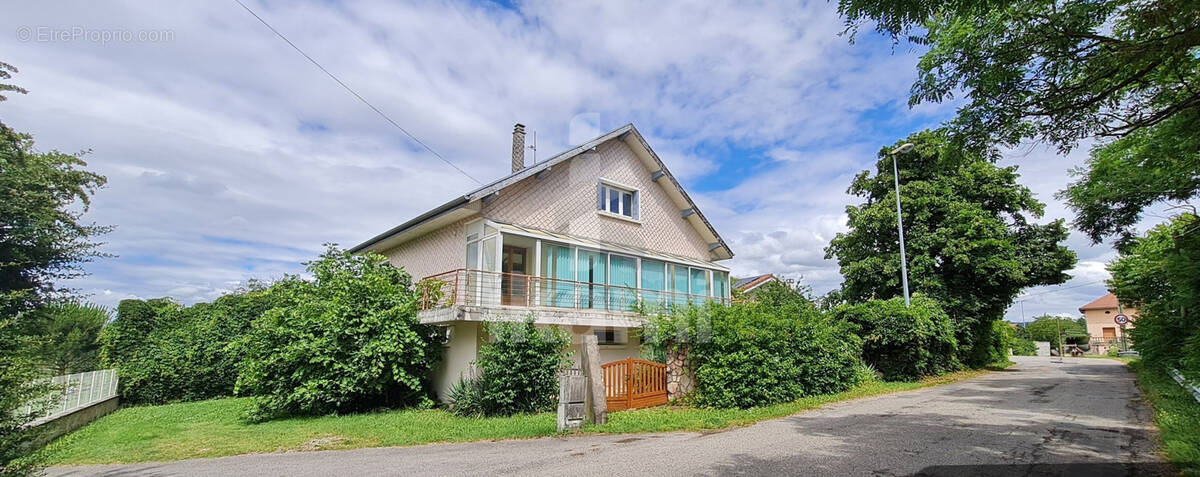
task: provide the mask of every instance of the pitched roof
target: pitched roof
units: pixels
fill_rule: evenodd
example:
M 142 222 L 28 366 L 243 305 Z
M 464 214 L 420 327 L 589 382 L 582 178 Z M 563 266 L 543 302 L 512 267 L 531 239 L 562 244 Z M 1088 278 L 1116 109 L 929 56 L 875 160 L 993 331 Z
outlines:
M 479 211 L 479 202 L 522 180 L 538 174 L 611 140 L 620 140 L 637 152 L 643 152 L 648 160 L 656 166 L 661 175 L 655 173 L 656 182 L 663 186 L 672 197 L 694 212 L 686 218 L 702 236 L 711 235 L 710 252 L 719 260 L 732 258 L 732 251 L 657 155 L 650 147 L 638 130 L 631 124 L 627 124 L 575 147 L 473 190 L 355 246 L 349 250 L 355 253 L 370 249 L 386 249 L 401 234 L 418 229 L 443 216 L 472 207 Z
M 772 279 L 777 280 L 779 279 L 772 274 L 765 274 L 748 278 L 738 279 L 734 284 L 733 289 L 743 291 L 749 291 L 771 280 Z
M 1118 298 L 1111 292 L 1079 308 L 1081 312 L 1094 309 L 1113 309 L 1118 308 Z

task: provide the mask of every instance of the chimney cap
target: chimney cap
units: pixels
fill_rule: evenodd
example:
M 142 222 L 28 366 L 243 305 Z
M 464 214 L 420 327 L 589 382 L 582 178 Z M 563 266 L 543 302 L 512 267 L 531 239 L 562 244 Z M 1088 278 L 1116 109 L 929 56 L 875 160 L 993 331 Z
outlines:
M 517 130 L 524 130 L 525 127 L 526 126 L 520 123 L 516 123 L 514 126 L 514 129 Z

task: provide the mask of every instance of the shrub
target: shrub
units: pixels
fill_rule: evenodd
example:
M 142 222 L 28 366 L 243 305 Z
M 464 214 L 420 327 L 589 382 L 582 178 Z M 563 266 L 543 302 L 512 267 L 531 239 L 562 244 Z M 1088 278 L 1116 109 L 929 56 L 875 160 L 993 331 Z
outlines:
M 1078 321 L 1067 318 L 1045 315 L 1036 318 L 1025 326 L 1028 334 L 1033 341 L 1040 341 L 1049 342 L 1052 348 L 1057 350 L 1059 345 L 1058 335 L 1061 329 L 1063 345 L 1081 345 L 1089 343 L 1089 336 L 1085 325 Z
M 130 360 L 145 343 L 146 338 L 154 331 L 161 327 L 161 320 L 181 307 L 173 299 L 164 297 L 150 300 L 129 299 L 121 301 L 118 305 L 115 319 L 101 330 L 100 337 L 100 359 L 103 367 L 120 367 L 122 363 Z
M 385 257 L 376 254 L 356 255 L 330 246 L 318 260 L 305 264 L 315 280 L 308 282 L 296 282 L 280 291 L 286 304 L 268 311 L 254 323 L 250 332 L 241 343 L 245 352 L 236 386 L 237 393 L 254 396 L 254 403 L 247 417 L 253 420 L 269 419 L 276 416 L 360 411 L 377 407 L 432 406 L 427 383 L 429 371 L 440 355 L 440 341 L 433 327 L 420 324 L 417 318 L 417 297 L 410 275 L 388 263 Z
M 167 311 L 156 320 L 157 327 L 145 336 L 132 355 L 119 365 L 123 391 L 122 397 L 125 402 L 147 404 L 161 404 L 169 402 L 199 400 L 232 395 L 240 363 L 244 356 L 243 347 L 234 344 L 250 331 L 252 323 L 267 310 L 282 303 L 285 294 L 281 290 L 295 285 L 296 279 L 286 278 L 268 288 L 258 283 L 219 298 L 212 303 L 202 303 L 189 307 Z
M 741 303 L 725 306 L 710 303 L 704 306 L 691 306 L 651 317 L 642 338 L 656 346 L 687 346 L 696 374 L 695 403 L 701 406 L 723 408 L 747 408 L 791 401 L 809 395 L 839 392 L 855 385 L 860 342 L 846 324 L 833 320 L 803 298 L 767 302 Z
M 1035 343 L 1031 340 L 1019 338 L 1014 338 L 1013 343 L 1013 354 L 1016 356 L 1036 356 L 1037 352 Z
M 23 334 L 37 338 L 31 349 L 39 366 L 56 375 L 63 375 L 99 369 L 99 348 L 98 335 L 110 318 L 108 310 L 104 307 L 88 303 L 64 301 L 50 304 L 24 314 L 20 322 L 24 329 Z
M 567 349 L 570 344 L 570 335 L 556 326 L 537 328 L 531 319 L 521 323 L 508 322 L 484 323 L 484 329 L 491 340 L 481 347 L 476 364 L 480 374 L 476 382 L 466 382 L 459 391 L 460 397 L 451 396 L 455 404 L 450 408 L 461 415 L 483 414 L 491 416 L 548 411 L 555 406 L 558 390 L 558 374 L 569 363 Z M 478 399 L 477 405 L 471 403 L 470 399 Z M 458 401 L 465 395 L 466 401 Z
M 1137 307 L 1138 313 L 1136 326 L 1128 331 L 1131 342 L 1146 362 L 1161 366 L 1177 367 L 1185 376 L 1200 382 L 1200 232 L 1200 217 L 1193 213 L 1184 213 L 1172 218 L 1170 222 L 1158 225 L 1122 249 L 1120 256 L 1108 266 L 1114 278 L 1108 283 L 1123 303 Z
M 470 377 L 468 378 L 462 378 L 450 387 L 449 394 L 449 401 L 448 410 L 455 415 L 466 417 L 484 417 L 485 411 L 482 396 L 482 382 L 479 378 Z
M 862 355 L 865 362 L 873 366 L 888 380 L 911 380 L 934 375 L 957 369 L 959 365 L 956 356 L 957 349 L 952 322 L 935 300 L 917 294 L 912 297 L 911 307 L 906 307 L 902 297 L 888 300 L 871 300 L 857 304 L 840 306 L 833 312 L 838 318 L 856 326 L 858 335 L 863 341 Z

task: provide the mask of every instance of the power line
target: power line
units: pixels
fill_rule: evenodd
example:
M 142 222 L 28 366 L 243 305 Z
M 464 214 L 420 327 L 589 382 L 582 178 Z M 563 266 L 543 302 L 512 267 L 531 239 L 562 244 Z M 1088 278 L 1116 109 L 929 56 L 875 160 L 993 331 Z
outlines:
M 468 178 L 478 184 L 482 183 L 434 150 L 428 145 L 416 137 L 371 103 L 319 63 L 266 21 L 247 6 L 240 0 L 233 0 L 244 9 L 319 69 L 380 116 L 407 136 L 412 140 Z
M 1033 297 L 1049 294 L 1057 293 L 1063 291 L 1072 289 L 1079 288 L 1099 283 L 1105 282 L 1107 280 L 1097 280 L 1089 282 L 1076 285 L 1069 287 L 1060 288 L 1046 291 L 1030 295 L 1027 295 L 1016 301 L 1017 303 L 1023 302 Z

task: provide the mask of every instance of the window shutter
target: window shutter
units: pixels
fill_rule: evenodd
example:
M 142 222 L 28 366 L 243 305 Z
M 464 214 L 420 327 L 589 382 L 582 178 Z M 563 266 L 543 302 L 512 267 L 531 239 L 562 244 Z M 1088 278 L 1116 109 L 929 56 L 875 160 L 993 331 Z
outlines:
M 640 220 L 640 205 L 639 201 L 640 197 L 640 192 L 634 190 L 632 201 L 632 213 L 631 217 L 636 220 Z
M 605 201 L 604 192 L 604 186 L 602 182 L 597 182 L 597 210 L 604 210 Z

